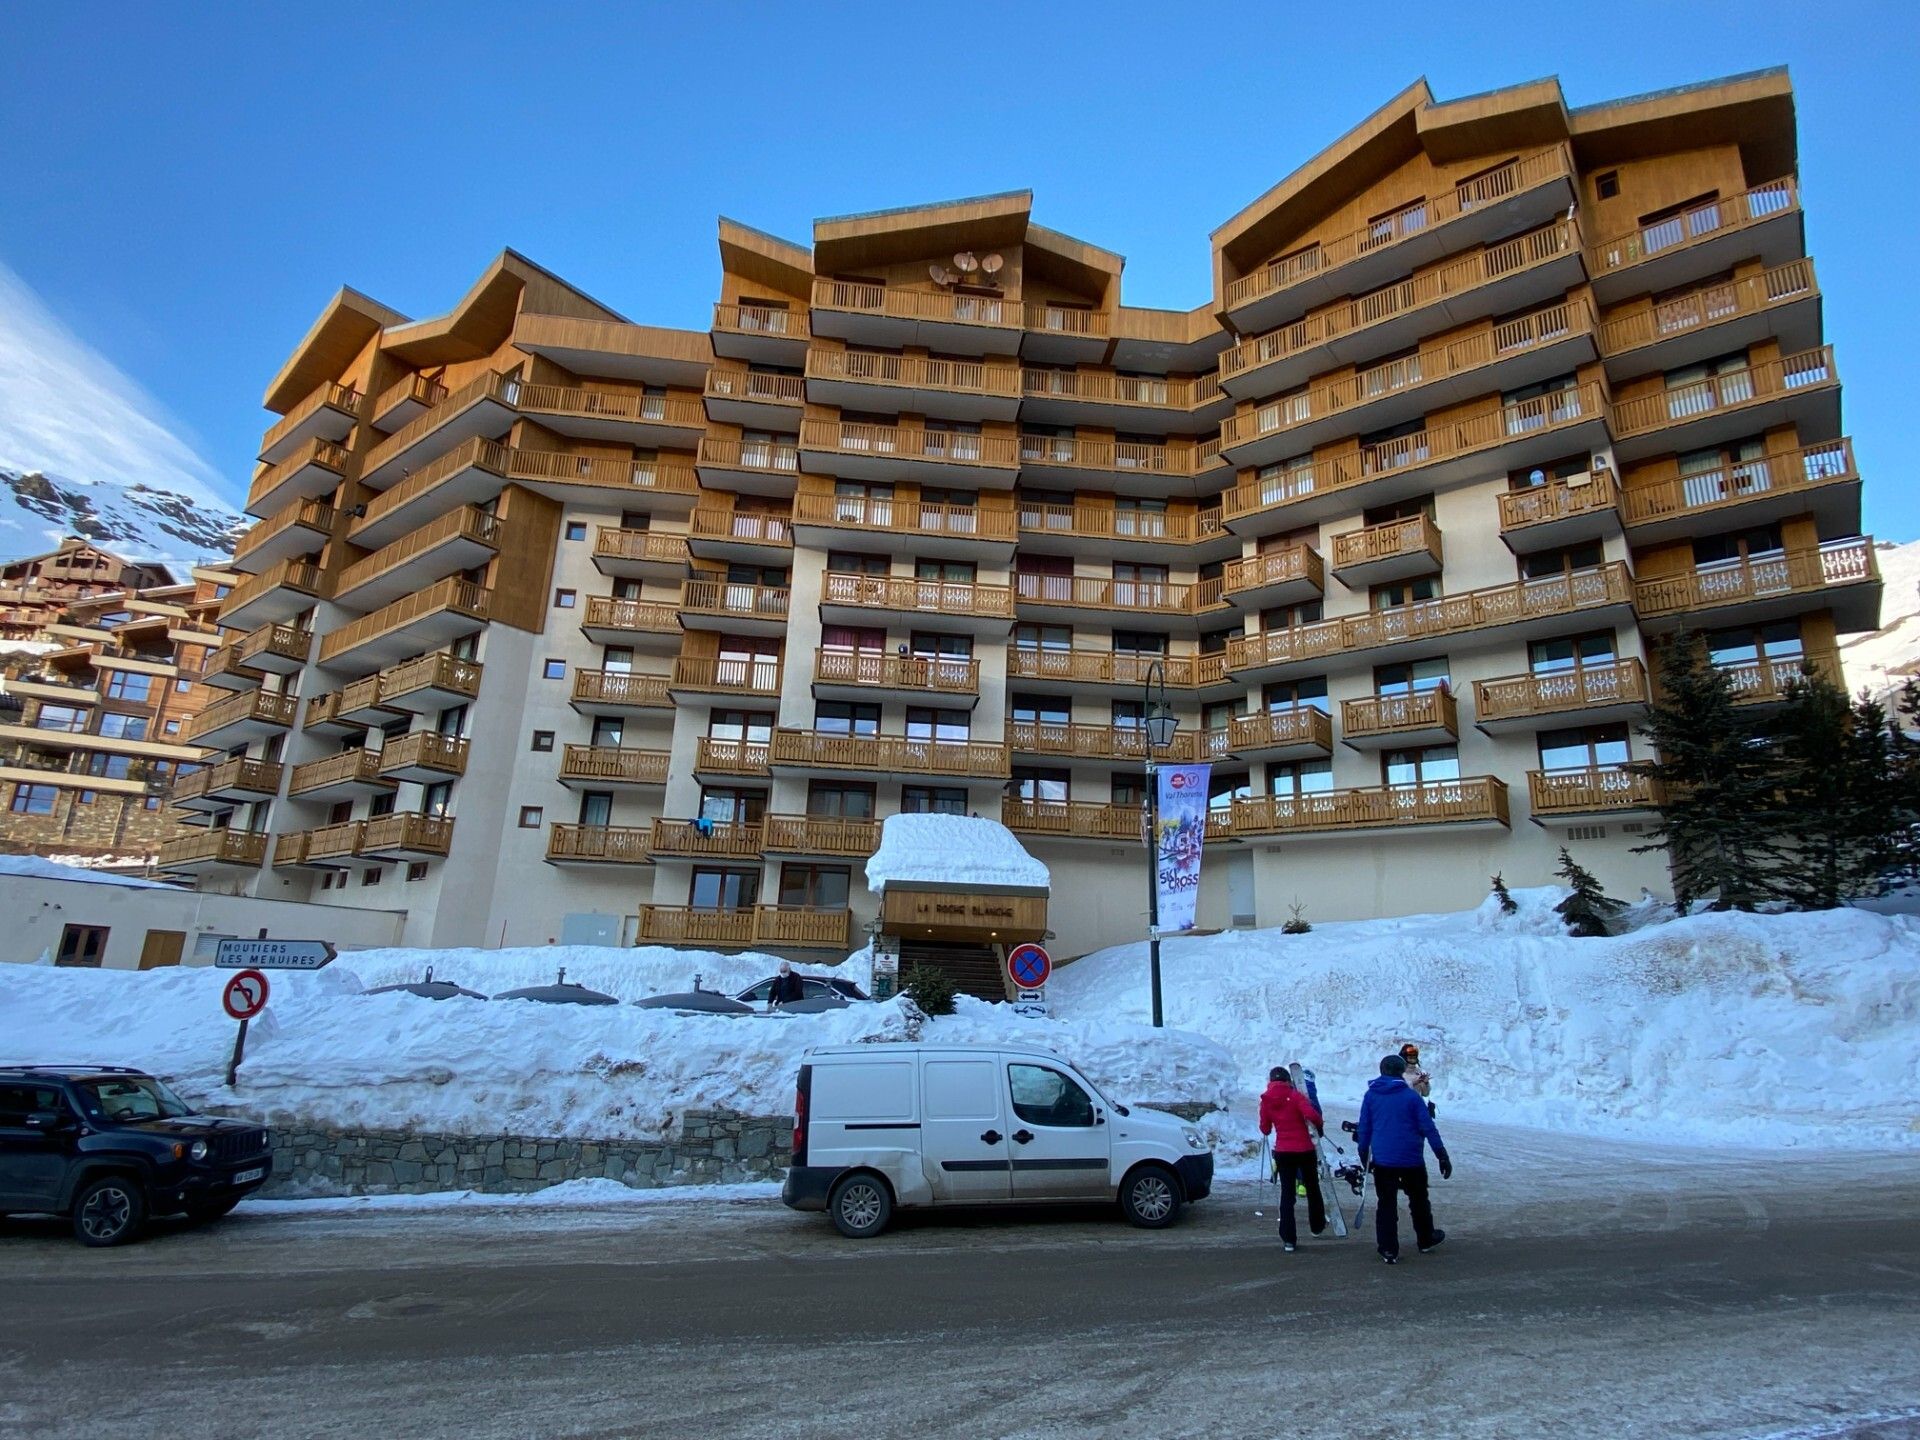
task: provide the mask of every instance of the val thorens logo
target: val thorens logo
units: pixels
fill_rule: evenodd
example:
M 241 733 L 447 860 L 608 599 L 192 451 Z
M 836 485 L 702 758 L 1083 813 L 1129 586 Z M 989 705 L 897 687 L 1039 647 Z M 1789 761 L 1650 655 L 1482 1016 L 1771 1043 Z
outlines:
M 1189 782 L 1189 776 L 1183 772 L 1175 771 L 1169 778 L 1170 788 L 1177 791 L 1185 788 Z

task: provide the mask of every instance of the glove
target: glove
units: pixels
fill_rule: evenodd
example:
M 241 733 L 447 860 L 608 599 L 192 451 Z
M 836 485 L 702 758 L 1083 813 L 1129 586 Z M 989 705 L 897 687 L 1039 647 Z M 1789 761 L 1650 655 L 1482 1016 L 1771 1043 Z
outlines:
M 1442 1179 L 1450 1179 L 1453 1172 L 1453 1168 L 1450 1158 L 1445 1152 L 1441 1152 L 1437 1157 L 1439 1171 Z

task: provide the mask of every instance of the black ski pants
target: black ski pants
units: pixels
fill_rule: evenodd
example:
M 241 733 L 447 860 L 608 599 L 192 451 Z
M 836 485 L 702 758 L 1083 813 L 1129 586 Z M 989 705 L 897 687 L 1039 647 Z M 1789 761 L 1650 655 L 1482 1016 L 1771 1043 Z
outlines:
M 1276 1152 L 1275 1156 L 1280 1192 L 1280 1235 L 1284 1243 L 1297 1243 L 1295 1212 L 1296 1187 L 1305 1184 L 1307 1195 L 1309 1224 L 1312 1233 L 1318 1234 L 1325 1228 L 1326 1220 L 1322 1190 L 1319 1181 L 1317 1153 L 1313 1151 Z
M 1417 1244 L 1423 1246 L 1430 1243 L 1435 1230 L 1429 1196 L 1428 1172 L 1424 1164 L 1413 1166 L 1395 1167 L 1375 1164 L 1372 1170 L 1376 1193 L 1376 1245 L 1383 1254 L 1395 1255 L 1399 1253 L 1398 1213 L 1398 1193 L 1405 1192 Z

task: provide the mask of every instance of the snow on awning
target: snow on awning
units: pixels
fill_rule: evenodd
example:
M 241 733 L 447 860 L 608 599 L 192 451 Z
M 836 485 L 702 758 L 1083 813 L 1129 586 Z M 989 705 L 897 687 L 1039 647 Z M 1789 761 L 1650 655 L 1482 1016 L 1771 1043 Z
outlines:
M 897 814 L 884 819 L 879 847 L 866 863 L 867 887 L 878 896 L 892 882 L 904 887 L 955 890 L 993 890 L 1045 894 L 1050 888 L 1048 867 L 1028 853 L 1011 831 L 995 820 L 944 814 Z

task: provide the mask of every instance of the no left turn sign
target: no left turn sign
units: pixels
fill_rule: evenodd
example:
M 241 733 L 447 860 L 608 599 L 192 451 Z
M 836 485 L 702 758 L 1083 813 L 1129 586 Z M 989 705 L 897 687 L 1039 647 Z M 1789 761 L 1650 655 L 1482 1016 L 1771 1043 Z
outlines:
M 269 992 L 269 983 L 266 975 L 258 970 L 248 969 L 235 974 L 223 989 L 223 1005 L 227 1013 L 236 1020 L 244 1021 L 254 1017 L 266 1006 Z

